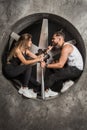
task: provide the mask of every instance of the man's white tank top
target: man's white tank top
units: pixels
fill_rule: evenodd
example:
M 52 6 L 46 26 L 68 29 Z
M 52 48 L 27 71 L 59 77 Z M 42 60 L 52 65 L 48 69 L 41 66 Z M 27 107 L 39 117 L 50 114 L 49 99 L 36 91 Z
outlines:
M 83 70 L 83 59 L 78 49 L 79 48 L 77 48 L 73 45 L 69 43 L 66 42 L 64 45 L 69 44 L 73 47 L 73 50 L 71 54 L 69 55 L 68 60 L 68 65 L 70 66 L 74 66 L 78 68 L 79 70 Z

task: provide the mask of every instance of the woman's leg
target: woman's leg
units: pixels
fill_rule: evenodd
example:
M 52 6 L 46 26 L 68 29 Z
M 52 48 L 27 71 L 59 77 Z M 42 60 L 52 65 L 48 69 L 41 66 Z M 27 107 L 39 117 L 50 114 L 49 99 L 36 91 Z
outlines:
M 32 68 L 31 66 L 26 66 L 26 68 L 22 74 L 22 78 L 23 76 L 22 80 L 22 84 L 24 87 L 28 87 L 31 76 Z
M 21 80 L 22 84 L 22 87 L 23 93 L 20 94 L 22 94 L 26 97 L 31 98 L 36 98 L 37 96 L 37 94 L 33 92 L 34 91 L 29 89 L 28 91 L 28 87 L 31 76 L 32 68 L 32 66 L 27 65 L 26 68 L 22 74 L 22 82 Z M 19 88 L 19 94 L 20 92 L 21 88 L 20 90 Z
M 9 79 L 11 79 L 19 77 L 22 75 L 22 77 L 23 77 L 21 81 L 22 83 L 22 85 L 18 92 L 21 94 L 22 94 L 27 97 L 30 98 L 36 98 L 37 95 L 35 95 L 37 94 L 32 91 L 29 91 L 28 88 L 28 84 L 31 76 L 32 66 L 28 65 L 19 65 L 17 66 L 9 64 L 9 65 L 6 66 L 5 69 L 6 74 Z
M 23 72 L 28 68 L 26 67 L 30 65 L 17 65 L 7 64 L 7 66 L 6 64 L 4 68 L 3 66 L 3 71 L 6 77 L 10 79 L 13 78 L 17 77 L 23 73 Z

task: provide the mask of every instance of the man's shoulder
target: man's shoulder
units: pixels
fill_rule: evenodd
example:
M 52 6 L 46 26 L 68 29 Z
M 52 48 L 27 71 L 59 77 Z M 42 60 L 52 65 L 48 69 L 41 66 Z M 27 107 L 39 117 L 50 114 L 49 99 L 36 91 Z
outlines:
M 73 46 L 68 42 L 65 42 L 65 46 L 64 44 L 63 49 L 64 50 L 68 52 L 71 52 L 73 50 Z
M 68 43 L 70 42 L 65 42 L 63 47 L 66 48 L 68 47 L 69 49 L 69 47 L 72 48 L 72 44 Z
M 70 45 L 72 44 L 68 41 L 63 44 L 65 45 Z

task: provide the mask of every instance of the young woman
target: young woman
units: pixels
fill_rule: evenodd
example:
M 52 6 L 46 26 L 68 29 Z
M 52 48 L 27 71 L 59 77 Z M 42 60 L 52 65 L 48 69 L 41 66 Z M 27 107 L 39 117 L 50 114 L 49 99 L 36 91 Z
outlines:
M 28 85 L 30 80 L 32 67 L 32 64 L 39 62 L 41 62 L 43 60 L 43 56 L 41 55 L 37 56 L 30 51 L 30 49 L 32 45 L 32 36 L 29 34 L 25 34 L 21 35 L 21 36 L 17 42 L 15 46 L 11 51 L 7 58 L 7 62 L 4 68 L 4 71 L 7 77 L 10 78 L 15 78 L 21 75 L 23 76 L 22 84 L 21 87 L 18 92 L 28 98 L 36 98 L 37 94 L 32 91 L 34 90 L 28 89 Z M 29 58 L 26 58 L 27 57 Z

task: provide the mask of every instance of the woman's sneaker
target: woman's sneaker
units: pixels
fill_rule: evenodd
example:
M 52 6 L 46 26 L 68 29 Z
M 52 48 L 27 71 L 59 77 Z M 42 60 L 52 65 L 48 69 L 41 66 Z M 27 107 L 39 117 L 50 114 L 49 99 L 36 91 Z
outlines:
M 28 89 L 29 90 L 25 90 L 23 93 L 23 97 L 24 96 L 28 98 L 37 98 L 37 94 L 35 93 L 34 93 Z
M 55 92 L 50 89 L 47 91 L 45 91 L 45 97 L 51 97 L 59 95 L 58 94 L 58 92 Z
M 20 94 L 24 94 L 22 93 L 26 90 L 24 89 L 28 90 L 28 87 L 25 88 L 21 87 L 18 92 Z
M 29 92 L 36 98 L 37 97 L 37 93 L 34 92 L 33 89 L 29 89 Z
M 63 88 L 61 89 L 61 93 L 62 93 L 66 91 L 74 84 L 74 81 L 70 80 L 68 82 L 67 80 L 64 84 L 63 82 Z

